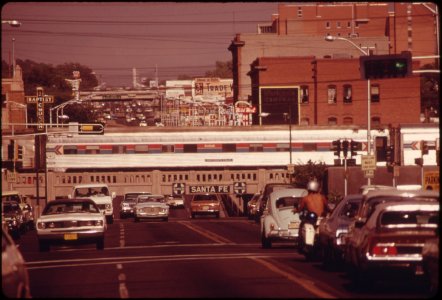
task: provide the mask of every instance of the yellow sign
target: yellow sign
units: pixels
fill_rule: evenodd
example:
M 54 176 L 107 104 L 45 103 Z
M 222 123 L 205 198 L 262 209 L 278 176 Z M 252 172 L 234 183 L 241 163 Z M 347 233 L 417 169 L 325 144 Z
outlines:
M 361 158 L 361 168 L 363 171 L 374 170 L 376 169 L 376 160 L 375 155 L 362 155 Z
M 423 188 L 426 190 L 435 190 L 439 191 L 440 190 L 439 177 L 439 171 L 425 171 L 424 174 L 424 183 Z
M 369 170 L 364 170 L 364 177 L 367 178 L 374 178 L 374 170 L 372 169 L 367 169 Z

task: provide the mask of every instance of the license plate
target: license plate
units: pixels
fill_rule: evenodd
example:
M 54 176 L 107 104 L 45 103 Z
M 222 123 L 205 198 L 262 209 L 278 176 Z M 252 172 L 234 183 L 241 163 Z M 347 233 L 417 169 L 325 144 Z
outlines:
M 299 223 L 290 223 L 288 226 L 289 229 L 298 229 L 299 227 Z
M 209 206 L 203 206 L 202 209 L 205 210 L 209 210 Z
M 64 240 L 77 240 L 78 238 L 77 233 L 68 233 L 64 234 Z

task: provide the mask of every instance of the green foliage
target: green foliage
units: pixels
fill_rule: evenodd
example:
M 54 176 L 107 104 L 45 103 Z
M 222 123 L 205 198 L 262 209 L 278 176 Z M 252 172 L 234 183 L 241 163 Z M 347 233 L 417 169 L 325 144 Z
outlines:
M 315 179 L 322 184 L 327 168 L 326 164 L 322 162 L 318 163 L 313 162 L 310 160 L 305 164 L 296 164 L 293 176 L 293 181 L 297 186 L 302 187 L 306 187 L 308 182 L 313 179 Z
M 206 77 L 210 77 L 229 78 L 233 78 L 233 70 L 232 61 L 223 62 L 219 61 L 216 61 L 216 66 L 215 70 L 211 71 L 207 71 L 205 74 Z

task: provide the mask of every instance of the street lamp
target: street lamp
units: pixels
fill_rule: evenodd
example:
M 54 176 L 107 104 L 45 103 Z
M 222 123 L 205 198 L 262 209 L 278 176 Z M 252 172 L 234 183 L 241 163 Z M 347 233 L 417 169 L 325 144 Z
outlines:
M 12 38 L 12 78 L 15 74 L 15 57 L 14 50 L 15 38 Z M 8 24 L 12 27 L 20 27 L 21 25 L 21 23 L 19 21 L 15 20 L 2 20 L 2 24 Z
M 292 165 L 292 134 L 291 110 L 291 106 L 289 106 L 289 110 L 288 114 L 287 112 L 282 113 L 285 122 L 288 122 L 289 128 L 289 163 L 288 170 L 290 174 L 290 183 L 292 183 L 293 166 Z M 267 117 L 272 113 L 265 112 L 263 112 L 259 114 L 259 117 Z
M 367 155 L 371 155 L 371 104 L 370 83 L 370 79 L 367 79 Z M 349 43 L 359 50 L 363 55 L 368 56 L 369 56 L 369 52 L 364 50 L 359 46 L 352 41 L 346 38 L 327 35 L 324 40 L 331 42 L 337 40 L 341 40 L 345 41 Z M 369 176 L 367 179 L 367 184 L 370 185 L 371 183 L 371 179 Z

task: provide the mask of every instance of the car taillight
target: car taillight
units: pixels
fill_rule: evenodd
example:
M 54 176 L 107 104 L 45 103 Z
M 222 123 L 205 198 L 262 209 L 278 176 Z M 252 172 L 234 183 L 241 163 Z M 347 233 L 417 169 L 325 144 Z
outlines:
M 393 244 L 375 244 L 372 249 L 371 252 L 373 256 L 392 256 L 397 255 L 397 249 L 395 245 Z

